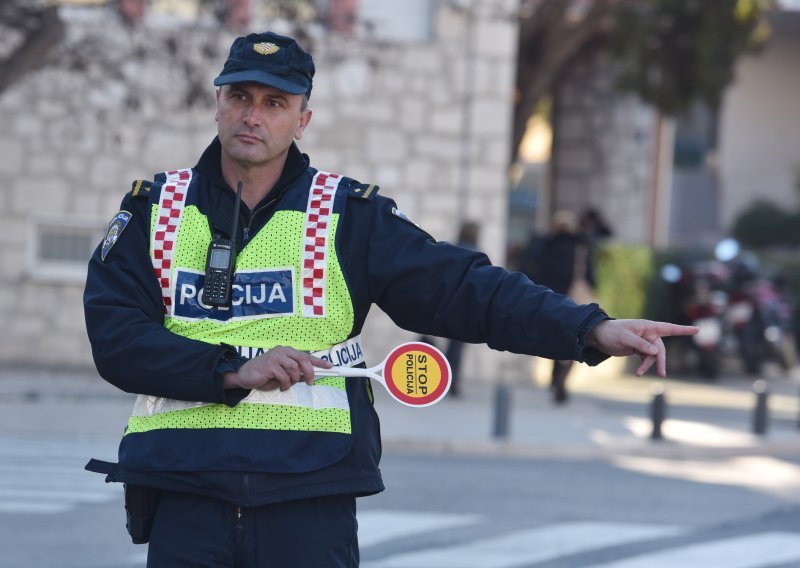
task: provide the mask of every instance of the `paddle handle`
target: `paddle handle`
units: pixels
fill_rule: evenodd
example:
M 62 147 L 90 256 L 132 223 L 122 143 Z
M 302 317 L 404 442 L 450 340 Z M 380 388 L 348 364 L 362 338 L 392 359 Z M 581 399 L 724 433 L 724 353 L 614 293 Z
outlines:
M 382 380 L 376 372 L 377 368 L 366 369 L 355 367 L 335 366 L 327 369 L 318 367 L 314 367 L 314 374 L 316 378 L 335 376 L 348 377 L 361 377 L 372 378 L 380 381 Z

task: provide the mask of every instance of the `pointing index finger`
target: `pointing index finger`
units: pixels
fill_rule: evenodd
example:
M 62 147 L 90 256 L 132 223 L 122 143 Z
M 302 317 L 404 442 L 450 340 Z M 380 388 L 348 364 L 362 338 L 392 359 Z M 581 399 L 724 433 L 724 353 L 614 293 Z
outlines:
M 655 331 L 660 337 L 669 336 L 680 336 L 695 335 L 700 329 L 694 326 L 681 325 L 663 322 L 655 322 Z

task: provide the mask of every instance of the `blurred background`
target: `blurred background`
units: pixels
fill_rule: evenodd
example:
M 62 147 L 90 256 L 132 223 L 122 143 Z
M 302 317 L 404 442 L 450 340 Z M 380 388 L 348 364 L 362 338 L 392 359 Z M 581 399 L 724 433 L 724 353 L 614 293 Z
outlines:
M 691 273 L 706 270 L 721 239 L 736 238 L 740 251 L 711 268 L 720 274 L 714 290 L 732 295 L 731 274 L 745 259 L 754 279 L 776 280 L 788 302 L 800 292 L 800 150 L 800 115 L 795 94 L 800 90 L 800 15 L 798 3 L 757 0 L 695 1 L 408 0 L 401 3 L 378 0 L 5 0 L 0 6 L 0 222 L 2 226 L 0 296 L 8 333 L 0 345 L 0 363 L 91 367 L 80 302 L 86 262 L 131 182 L 169 168 L 191 166 L 215 133 L 213 82 L 234 36 L 266 28 L 296 36 L 315 56 L 314 120 L 301 145 L 315 166 L 376 184 L 437 239 L 456 241 L 461 227 L 472 222 L 479 232 L 478 246 L 498 264 L 535 274 L 537 242 L 549 231 L 549 220 L 556 211 L 573 212 L 590 240 L 599 301 L 612 315 L 685 321 Z M 469 345 L 463 372 L 468 381 L 520 374 L 522 361 Z M 378 313 L 369 321 L 371 349 L 380 354 L 407 336 Z M 680 282 L 666 283 L 659 271 L 667 263 L 682 268 Z M 787 338 L 796 328 L 795 319 L 781 323 Z
M 98 379 L 83 324 L 82 297 L 87 262 L 132 182 L 170 168 L 191 167 L 215 134 L 213 82 L 235 36 L 269 29 L 296 37 L 316 59 L 312 121 L 299 145 L 316 167 L 375 184 L 434 237 L 483 250 L 494 262 L 546 282 L 555 259 L 572 271 L 585 258 L 590 293 L 615 317 L 646 317 L 700 326 L 697 338 L 669 341 L 669 382 L 633 378 L 624 360 L 572 369 L 570 405 L 555 406 L 543 393 L 551 363 L 429 337 L 459 362 L 459 397 L 413 417 L 377 391 L 386 451 L 384 471 L 390 490 L 359 508 L 363 556 L 368 566 L 472 566 L 789 568 L 800 563 L 800 450 L 797 357 L 800 249 L 800 0 L 0 0 L 0 309 L 4 315 L 0 357 L 0 543 L 10 566 L 143 566 L 144 552 L 125 541 L 119 490 L 80 470 L 88 457 L 111 459 L 132 400 Z M 374 310 L 364 332 L 367 362 L 375 365 L 393 345 L 414 338 Z M 570 256 L 551 252 L 566 239 L 573 243 Z

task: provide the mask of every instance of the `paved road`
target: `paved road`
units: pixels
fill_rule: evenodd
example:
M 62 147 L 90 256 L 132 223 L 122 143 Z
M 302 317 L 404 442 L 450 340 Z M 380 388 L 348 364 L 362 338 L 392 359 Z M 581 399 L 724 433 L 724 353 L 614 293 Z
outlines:
M 731 376 L 714 385 L 675 380 L 666 383 L 670 409 L 666 442 L 654 443 L 648 439 L 647 409 L 652 381 L 619 376 L 615 381 L 575 382 L 573 399 L 567 407 L 554 408 L 543 389 L 514 384 L 509 438 L 499 441 L 491 437 L 494 387 L 471 385 L 462 398 L 421 410 L 403 408 L 378 391 L 376 404 L 382 416 L 385 454 L 382 468 L 389 488 L 384 494 L 360 501 L 359 516 L 363 565 L 369 567 L 500 567 L 529 566 L 557 568 L 660 568 L 664 567 L 783 568 L 800 566 L 800 439 L 796 385 L 787 379 L 770 379 L 771 432 L 764 438 L 750 433 L 753 398 L 749 380 Z M 131 545 L 124 531 L 120 486 L 103 484 L 101 476 L 82 471 L 87 458 L 114 459 L 118 439 L 133 397 L 119 393 L 90 374 L 71 374 L 0 369 L 0 549 L 4 551 L 2 564 L 19 568 L 116 568 L 144 566 L 145 548 Z
M 800 465 L 795 457 L 757 456 L 706 460 L 687 469 L 687 460 L 664 458 L 642 464 L 613 457 L 606 459 L 515 459 L 419 455 L 388 452 L 382 465 L 388 488 L 384 494 L 359 501 L 359 519 L 363 566 L 367 568 L 509 568 L 513 567 L 588 568 L 786 568 L 800 565 Z M 81 471 L 87 456 L 110 457 L 114 446 L 103 441 L 70 440 L 54 432 L 51 436 L 0 436 L 0 548 L 5 552 L 3 565 L 18 568 L 137 568 L 145 565 L 146 548 L 129 544 L 124 531 L 120 487 L 102 484 L 101 477 Z

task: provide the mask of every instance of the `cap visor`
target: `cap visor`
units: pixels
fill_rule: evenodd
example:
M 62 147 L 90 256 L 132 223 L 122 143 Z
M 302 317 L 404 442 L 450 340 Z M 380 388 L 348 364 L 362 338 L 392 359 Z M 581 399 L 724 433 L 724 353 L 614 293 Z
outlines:
M 307 92 L 308 88 L 305 86 L 293 83 L 285 79 L 265 72 L 249 70 L 218 76 L 214 81 L 214 86 L 220 86 L 238 83 L 253 82 L 275 88 L 290 94 L 302 94 Z

